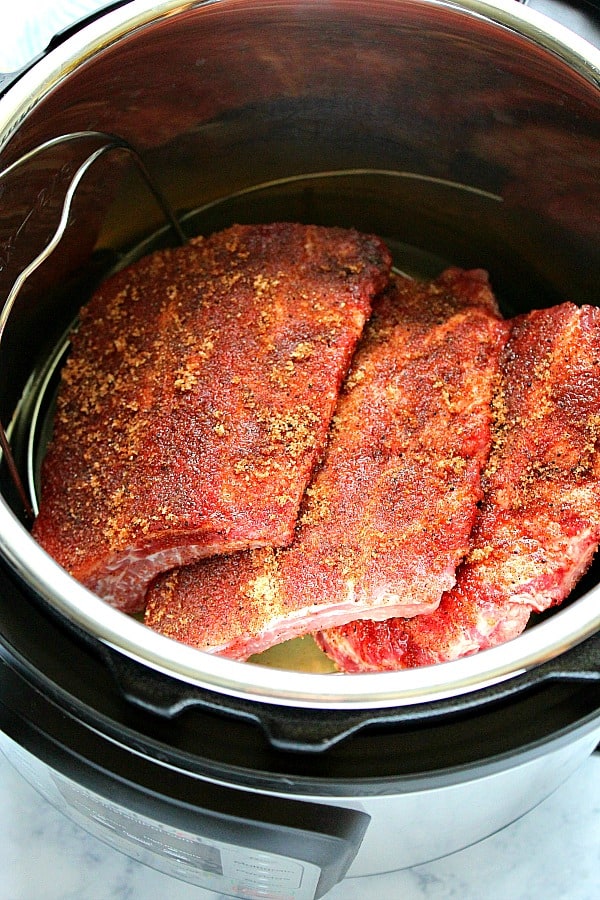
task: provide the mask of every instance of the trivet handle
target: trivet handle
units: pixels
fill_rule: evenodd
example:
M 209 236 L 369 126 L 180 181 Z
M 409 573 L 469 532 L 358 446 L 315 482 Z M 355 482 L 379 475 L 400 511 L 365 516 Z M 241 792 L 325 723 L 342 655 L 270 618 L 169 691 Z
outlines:
M 81 182 L 97 160 L 109 153 L 122 152 L 134 162 L 141 177 L 176 236 L 179 243 L 185 243 L 186 237 L 169 203 L 152 178 L 141 157 L 129 143 L 120 137 L 102 132 L 83 131 L 64 134 L 45 142 L 22 156 L 0 172 L 0 198 L 2 194 L 2 184 L 29 164 L 35 165 L 37 158 L 49 151 L 67 144 L 91 142 L 93 148 L 87 151 L 84 159 L 77 165 L 64 167 L 68 180 L 60 208 L 58 224 L 42 248 L 17 275 L 5 298 L 0 298 L 0 345 L 10 317 L 23 286 L 34 272 L 50 257 L 63 238 L 70 220 L 73 200 Z M 9 473 L 21 500 L 26 518 L 31 522 L 34 513 L 11 452 L 5 429 L 0 422 L 0 448 L 7 465 Z M 37 197 L 34 205 L 16 231 L 17 236 L 22 228 L 46 203 L 45 188 Z M 4 251 L 8 261 L 12 252 L 12 234 Z
M 78 167 L 73 174 L 66 190 L 59 222 L 54 233 L 48 242 L 32 261 L 21 272 L 15 281 L 0 312 L 0 342 L 7 321 L 17 296 L 26 280 L 51 254 L 60 242 L 66 231 L 74 195 L 85 175 L 98 159 L 108 153 L 118 151 L 126 153 L 135 163 L 148 189 L 152 194 L 181 243 L 185 243 L 186 238 L 170 205 L 152 178 L 141 157 L 129 143 L 120 137 L 102 132 L 84 131 L 64 134 L 45 142 L 21 157 L 0 173 L 0 186 L 3 179 L 8 177 L 43 153 L 61 144 L 92 139 L 98 142 L 99 146 L 91 152 Z

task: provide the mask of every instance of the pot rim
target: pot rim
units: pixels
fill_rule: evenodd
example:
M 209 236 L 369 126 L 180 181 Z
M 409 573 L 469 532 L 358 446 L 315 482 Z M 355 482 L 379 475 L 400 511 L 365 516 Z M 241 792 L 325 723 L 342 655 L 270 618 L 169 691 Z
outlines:
M 507 643 L 455 661 L 401 671 L 348 675 L 302 673 L 278 669 L 212 655 L 167 638 L 112 607 L 75 580 L 39 546 L 3 501 L 0 505 L 0 550 L 13 569 L 35 594 L 74 625 L 82 629 L 107 647 L 160 673 L 174 677 L 185 683 L 221 694 L 283 706 L 329 709 L 379 709 L 438 701 L 484 689 L 516 677 L 560 655 L 583 641 L 600 628 L 600 584 L 576 601 Z
M 222 694 L 284 706 L 332 709 L 376 709 L 438 701 L 484 689 L 518 676 L 560 655 L 583 641 L 600 628 L 600 585 L 513 640 L 493 648 L 455 661 L 395 672 L 336 675 L 292 672 L 219 657 L 179 643 L 148 628 L 142 623 L 113 608 L 74 579 L 38 545 L 3 501 L 0 505 L 0 550 L 13 569 L 35 594 L 74 625 L 84 630 L 106 646 L 133 660 L 188 684 Z
M 77 67 L 131 33 L 150 24 L 196 8 L 212 7 L 228 0 L 130 0 L 124 5 L 107 11 L 99 10 L 93 21 L 86 23 L 72 35 L 31 63 L 22 74 L 15 73 L 17 79 L 0 98 L 0 153 L 4 149 L 27 114 L 47 93 L 51 91 Z M 582 37 L 544 14 L 513 0 L 384 0 L 389 3 L 426 5 L 446 9 L 484 19 L 497 26 L 509 29 L 532 41 L 538 46 L 556 55 L 593 84 L 600 87 L 600 50 Z M 272 5 L 266 0 L 245 0 L 250 3 Z M 320 0 L 303 0 L 303 2 L 319 4 Z M 293 5 L 295 0 L 285 0 Z
M 343 675 L 302 673 L 272 669 L 255 664 L 234 661 L 202 652 L 159 634 L 108 605 L 75 580 L 42 550 L 0 497 L 0 552 L 19 577 L 41 598 L 67 620 L 116 652 L 182 682 L 222 694 L 284 706 L 335 709 L 374 709 L 436 701 L 473 692 L 516 677 L 556 657 L 585 640 L 600 628 L 600 585 L 508 643 L 456 661 L 396 672 Z M 8 143 L 29 111 L 77 67 L 127 34 L 155 21 L 195 8 L 213 6 L 227 0 L 166 0 L 157 4 L 149 0 L 133 0 L 91 22 L 31 66 L 0 100 L 0 151 Z M 600 90 L 600 51 L 580 37 L 541 14 L 508 0 L 401 0 L 405 2 L 446 8 L 490 21 L 494 25 L 514 31 L 557 56 Z

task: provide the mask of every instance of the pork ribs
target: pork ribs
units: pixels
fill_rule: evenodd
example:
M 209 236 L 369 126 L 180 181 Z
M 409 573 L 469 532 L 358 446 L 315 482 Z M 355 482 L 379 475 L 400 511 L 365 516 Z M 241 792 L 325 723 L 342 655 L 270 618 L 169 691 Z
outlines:
M 507 641 L 523 631 L 533 611 L 541 612 L 563 601 L 589 566 L 600 541 L 600 308 L 567 304 L 535 311 L 513 320 L 511 336 L 500 361 L 502 374 L 494 401 L 494 436 L 491 456 L 484 475 L 484 500 L 474 528 L 469 554 L 458 572 L 456 587 L 444 594 L 438 610 L 428 615 L 377 622 L 360 621 L 317 634 L 317 641 L 343 671 L 353 672 L 401 669 L 452 660 Z
M 42 546 L 76 578 L 124 612 L 141 610 L 149 581 L 159 572 L 200 557 L 266 545 L 289 544 L 305 488 L 320 457 L 341 384 L 375 297 L 388 283 L 391 258 L 381 239 L 348 229 L 277 223 L 269 225 L 237 225 L 211 236 L 195 238 L 181 248 L 158 251 L 109 278 L 82 311 L 62 377 L 52 438 L 43 464 L 41 504 L 33 533 Z
M 294 541 L 288 549 L 263 549 L 199 562 L 159 577 L 149 591 L 145 623 L 178 640 L 209 651 L 241 659 L 294 636 L 366 616 L 413 615 L 437 607 L 443 592 L 454 584 L 456 566 L 465 553 L 481 493 L 480 474 L 488 456 L 491 437 L 491 395 L 506 332 L 484 271 L 448 270 L 433 282 L 421 283 L 397 276 L 389 290 L 375 302 L 372 316 L 353 361 L 334 416 L 324 460 L 307 491 Z

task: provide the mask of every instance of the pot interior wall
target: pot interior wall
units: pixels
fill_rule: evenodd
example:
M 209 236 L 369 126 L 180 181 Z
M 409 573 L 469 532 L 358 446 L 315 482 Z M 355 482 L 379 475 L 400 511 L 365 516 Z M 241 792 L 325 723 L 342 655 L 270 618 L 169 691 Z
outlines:
M 397 266 L 414 274 L 433 275 L 447 264 L 486 268 L 506 314 L 560 301 L 597 302 L 600 132 L 599 89 L 589 74 L 561 58 L 555 47 L 519 33 L 510 22 L 494 22 L 476 10 L 443 3 L 393 0 L 276 3 L 220 0 L 196 6 L 182 4 L 172 15 L 149 14 L 142 23 L 120 28 L 110 41 L 85 46 L 81 59 L 41 94 L 0 151 L 0 171 L 43 142 L 69 132 L 94 131 L 119 135 L 139 151 L 153 178 L 182 220 L 187 233 L 207 233 L 235 222 L 289 220 L 346 225 L 380 234 L 391 244 Z M 97 280 L 131 253 L 175 240 L 155 202 L 128 156 L 111 152 L 96 162 L 77 190 L 67 231 L 58 248 L 23 287 L 7 326 L 0 355 L 0 417 L 8 422 L 31 377 L 33 361 L 43 363 Z M 5 249 L 0 286 L 4 296 L 20 270 L 50 240 L 72 175 L 99 142 L 94 136 L 56 146 L 2 178 L 0 240 Z M 17 508 L 5 472 L 4 493 Z
M 35 104 L 1 152 L 1 168 L 44 141 L 68 132 L 93 129 L 122 136 L 141 152 L 154 177 L 178 211 L 194 209 L 264 184 L 285 183 L 222 204 L 194 224 L 202 230 L 239 220 L 290 218 L 355 225 L 458 265 L 487 267 L 500 297 L 513 309 L 569 298 L 594 302 L 599 252 L 597 234 L 600 187 L 598 168 L 600 110 L 597 87 L 551 52 L 505 26 L 438 2 L 315 2 L 247 3 L 222 0 L 149 21 L 123 33 L 106 47 L 92 51 Z M 54 293 L 69 277 L 95 277 L 99 248 L 119 252 L 158 225 L 161 215 L 138 178 L 117 154 L 98 163 L 80 186 L 72 223 L 58 251 L 31 280 L 12 318 L 1 365 L 17 397 L 51 323 L 61 317 L 63 327 L 82 298 L 69 291 L 69 301 Z M 1 274 L 4 292 L 35 247 L 43 246 L 74 166 L 90 149 L 83 143 L 51 151 L 3 182 L 2 238 L 11 255 Z M 341 177 L 305 177 L 333 173 L 351 173 Z

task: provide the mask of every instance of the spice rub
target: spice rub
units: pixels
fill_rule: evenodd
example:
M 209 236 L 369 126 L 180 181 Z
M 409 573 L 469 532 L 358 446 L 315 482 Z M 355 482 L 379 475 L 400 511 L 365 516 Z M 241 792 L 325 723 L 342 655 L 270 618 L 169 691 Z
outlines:
M 523 631 L 533 612 L 541 612 L 563 601 L 589 566 L 600 542 L 600 308 L 566 303 L 549 309 L 537 310 L 513 320 L 511 336 L 501 358 L 502 375 L 494 400 L 493 447 L 483 480 L 484 500 L 475 524 L 469 554 L 458 571 L 457 585 L 444 595 L 438 609 L 433 614 L 378 622 L 359 621 L 318 634 L 317 641 L 343 671 L 350 672 L 408 668 L 456 659 L 514 638 Z
M 32 532 L 45 549 L 79 580 L 117 607 L 129 612 L 142 610 L 147 585 L 157 573 L 201 557 L 263 546 L 282 546 L 290 543 L 303 494 L 321 454 L 341 384 L 375 296 L 387 284 L 391 260 L 382 240 L 347 229 L 280 223 L 269 225 L 237 225 L 206 238 L 194 238 L 184 247 L 156 252 L 108 279 L 82 311 L 60 387 L 53 434 L 43 465 L 40 511 Z
M 468 550 L 470 533 L 481 496 L 480 476 L 490 449 L 491 400 L 500 352 L 507 335 L 484 272 L 449 269 L 433 282 L 421 283 L 398 277 L 377 301 L 339 400 L 323 462 L 307 490 L 293 544 L 287 549 L 266 548 L 199 562 L 159 577 L 149 590 L 145 623 L 166 635 L 208 651 L 241 659 L 296 635 L 363 617 L 381 618 L 431 611 L 454 583 L 456 566 Z

